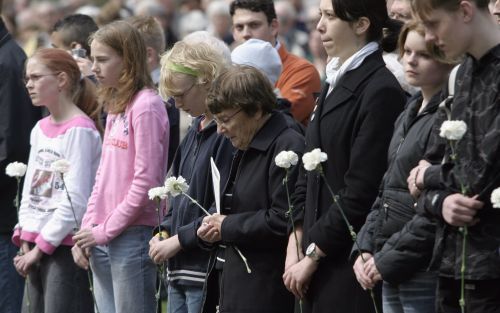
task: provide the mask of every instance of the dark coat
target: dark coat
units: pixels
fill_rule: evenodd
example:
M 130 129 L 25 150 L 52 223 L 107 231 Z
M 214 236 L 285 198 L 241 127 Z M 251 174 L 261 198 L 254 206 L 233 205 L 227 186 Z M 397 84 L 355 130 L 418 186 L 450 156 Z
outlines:
M 474 59 L 471 55 L 467 55 L 457 74 L 456 89 L 451 109 L 451 120 L 463 120 L 467 125 L 467 131 L 462 139 L 457 142 L 456 149 L 457 161 L 452 161 L 450 157 L 452 152 L 449 144 L 441 140 L 446 149 L 443 165 L 430 167 L 425 171 L 424 184 L 426 189 L 418 199 L 417 210 L 431 214 L 439 219 L 433 258 L 433 268 L 439 270 L 440 276 L 457 279 L 461 279 L 462 251 L 463 237 L 460 228 L 447 224 L 442 217 L 442 209 L 443 201 L 448 195 L 461 192 L 461 182 L 466 187 L 468 196 L 478 195 L 478 200 L 484 202 L 484 206 L 477 213 L 478 223 L 468 227 L 465 267 L 465 280 L 483 280 L 500 279 L 500 253 L 499 249 L 500 235 L 500 210 L 493 208 L 490 198 L 492 190 L 500 186 L 500 164 L 499 160 L 500 150 L 500 44 L 497 44 L 478 60 Z M 439 150 L 439 132 L 437 131 L 431 135 L 436 138 L 436 145 L 426 156 L 433 160 L 443 156 L 435 153 Z M 440 114 L 436 121 L 437 129 L 447 117 Z
M 5 174 L 5 169 L 8 164 L 15 161 L 27 163 L 30 147 L 30 133 L 35 124 L 41 117 L 41 109 L 33 107 L 23 81 L 23 72 L 26 55 L 7 31 L 2 19 L 0 19 L 0 140 L 0 234 L 12 234 L 14 226 L 17 222 L 17 216 L 14 201 L 17 186 L 16 179 L 9 177 Z
M 435 224 L 425 217 L 415 217 L 416 212 L 414 208 L 415 199 L 410 194 L 407 187 L 407 178 L 410 172 L 424 156 L 427 146 L 432 144 L 430 139 L 438 107 L 443 97 L 439 92 L 429 102 L 422 112 L 418 112 L 422 102 L 422 97 L 419 93 L 409 101 L 406 109 L 397 120 L 395 130 L 389 148 L 388 168 L 384 176 L 380 192 L 364 225 L 358 235 L 358 242 L 362 251 L 368 252 L 374 255 L 376 265 L 384 280 L 392 284 L 397 284 L 409 279 L 419 270 L 424 270 L 429 264 L 434 242 Z M 414 218 L 413 224 L 403 230 L 404 225 Z M 358 257 L 358 250 L 353 246 L 353 256 Z M 389 238 L 393 239 L 385 246 Z
M 188 194 L 199 202 L 202 207 L 209 209 L 215 201 L 214 196 L 210 160 L 212 156 L 222 177 L 227 177 L 230 167 L 233 154 L 235 150 L 228 139 L 221 135 L 217 135 L 217 124 L 213 121 L 204 128 L 200 130 L 202 118 L 198 117 L 193 122 L 178 149 L 172 164 L 172 177 L 181 176 L 185 178 L 189 186 Z M 208 268 L 209 252 L 199 248 L 196 230 L 200 221 L 205 215 L 203 211 L 186 197 L 179 196 L 169 199 L 169 208 L 162 225 L 172 236 L 176 234 L 183 249 L 173 257 L 168 260 L 168 280 L 174 283 L 203 286 Z
M 325 86 L 316 109 L 313 113 L 306 134 L 306 152 L 318 148 L 327 153 L 329 159 L 321 165 L 328 183 L 339 197 L 339 201 L 348 219 L 356 232 L 363 224 L 377 194 L 379 185 L 387 164 L 387 148 L 392 135 L 394 122 L 404 107 L 406 100 L 405 94 L 394 77 L 385 66 L 380 50 L 367 57 L 360 67 L 345 74 L 330 94 L 326 95 L 329 85 Z M 316 243 L 327 256 L 321 260 L 319 266 L 312 279 L 305 307 L 313 312 L 372 312 L 373 308 L 369 294 L 362 289 L 357 282 L 348 259 L 352 244 L 348 229 L 337 207 L 332 204 L 332 198 L 324 181 L 316 171 L 306 173 L 302 168 L 294 197 L 295 207 L 303 210 L 303 221 L 304 235 L 302 243 L 303 250 L 312 242 Z
M 230 203 L 224 203 L 223 214 L 227 215 L 221 226 L 222 243 L 226 245 L 225 258 L 221 279 L 219 307 L 221 313 L 235 312 L 284 313 L 293 313 L 294 296 L 285 289 L 282 278 L 288 238 L 287 232 L 288 218 L 286 214 L 289 205 L 283 182 L 285 170 L 275 165 L 275 156 L 282 151 L 291 150 L 297 153 L 300 157 L 304 148 L 304 137 L 288 126 L 283 114 L 276 111 L 254 137 L 247 150 L 237 152 L 241 158 L 238 167 L 233 166 L 231 171 L 236 173 Z M 289 171 L 289 187 L 292 192 L 298 173 L 298 166 L 293 166 Z M 242 260 L 233 247 L 237 246 L 247 259 L 252 272 L 248 274 Z M 224 194 L 228 191 L 226 186 Z

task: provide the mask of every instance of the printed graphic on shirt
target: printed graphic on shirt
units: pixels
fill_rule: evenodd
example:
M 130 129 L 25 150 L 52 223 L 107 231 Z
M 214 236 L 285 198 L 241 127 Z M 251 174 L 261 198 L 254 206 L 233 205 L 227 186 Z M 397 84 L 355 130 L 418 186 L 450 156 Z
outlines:
M 35 166 L 31 180 L 30 188 L 29 192 L 30 196 L 30 208 L 40 210 L 46 212 L 55 209 L 50 205 L 51 201 L 50 199 L 54 197 L 59 193 L 63 191 L 65 187 L 59 174 L 56 173 L 50 170 L 50 167 L 53 162 L 62 158 L 61 154 L 49 148 L 39 149 L 35 158 Z
M 114 117 L 111 121 L 112 126 L 107 140 L 105 144 L 113 146 L 122 149 L 128 149 L 128 143 L 129 125 L 126 113 L 122 113 L 119 115 Z

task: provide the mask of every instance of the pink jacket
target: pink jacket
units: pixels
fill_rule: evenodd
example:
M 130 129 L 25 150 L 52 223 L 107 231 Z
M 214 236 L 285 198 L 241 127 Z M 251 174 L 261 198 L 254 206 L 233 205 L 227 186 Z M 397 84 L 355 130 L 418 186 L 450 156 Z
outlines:
M 162 185 L 166 173 L 169 135 L 169 123 L 164 103 L 154 90 L 144 89 L 136 95 L 124 113 L 108 115 L 103 143 L 101 161 L 98 169 L 95 183 L 82 224 L 82 228 L 91 228 L 96 242 L 101 245 L 107 243 L 120 234 L 128 227 L 134 225 L 154 226 L 157 220 L 155 207 L 155 203 L 148 198 L 148 189 Z

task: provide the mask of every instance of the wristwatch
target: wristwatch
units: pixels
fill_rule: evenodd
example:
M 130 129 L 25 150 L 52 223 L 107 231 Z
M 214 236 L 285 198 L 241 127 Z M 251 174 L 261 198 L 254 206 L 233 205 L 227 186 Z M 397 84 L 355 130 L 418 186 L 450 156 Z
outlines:
M 307 247 L 306 252 L 306 256 L 310 257 L 310 258 L 316 262 L 319 262 L 321 258 L 317 252 L 316 249 L 316 244 L 314 243 L 312 243 Z

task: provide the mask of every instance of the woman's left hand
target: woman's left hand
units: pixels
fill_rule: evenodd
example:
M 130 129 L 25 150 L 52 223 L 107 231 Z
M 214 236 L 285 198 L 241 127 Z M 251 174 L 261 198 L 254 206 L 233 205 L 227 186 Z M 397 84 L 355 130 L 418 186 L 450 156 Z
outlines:
M 372 279 L 373 284 L 374 283 L 378 281 L 382 280 L 382 277 L 376 266 L 375 262 L 375 258 L 371 257 L 373 258 L 368 259 L 364 265 L 365 274 Z
M 283 275 L 283 279 L 285 287 L 291 292 L 299 299 L 303 299 L 308 290 L 309 284 L 315 271 L 317 270 L 318 266 L 318 262 L 314 261 L 309 257 L 304 257 L 302 260 L 288 268 Z
M 214 214 L 210 216 L 206 216 L 203 220 L 203 223 L 197 231 L 197 234 L 200 239 L 209 243 L 213 243 L 222 240 L 221 231 L 221 227 L 223 220 L 227 217 L 224 215 Z
M 92 232 L 90 229 L 82 229 L 76 233 L 73 237 L 73 241 L 82 249 L 91 248 L 95 246 L 97 246 L 97 242 L 96 242 Z

